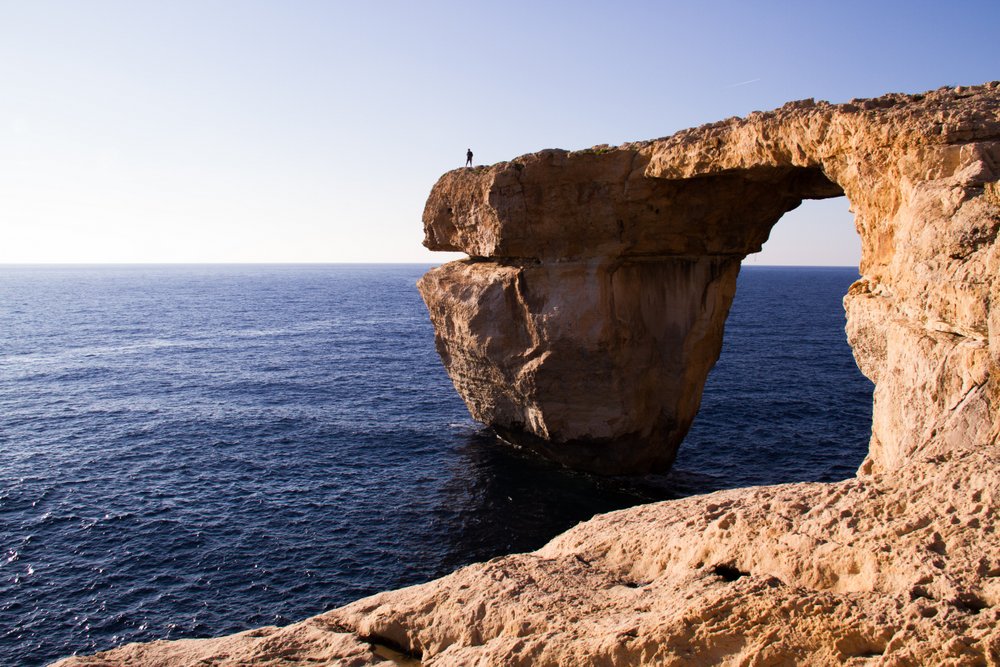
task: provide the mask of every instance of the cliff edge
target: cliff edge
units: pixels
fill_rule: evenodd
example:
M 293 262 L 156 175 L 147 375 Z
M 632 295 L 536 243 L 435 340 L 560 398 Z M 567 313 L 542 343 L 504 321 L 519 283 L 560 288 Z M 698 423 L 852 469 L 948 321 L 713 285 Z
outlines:
M 859 367 L 876 385 L 870 466 L 891 471 L 918 451 L 928 451 L 950 439 L 985 438 L 996 425 L 987 375 L 990 336 L 997 336 L 999 311 L 988 307 L 996 298 L 996 205 L 1000 132 L 995 85 L 832 104 L 808 100 L 686 131 L 659 140 L 573 152 L 547 150 L 489 167 L 449 171 L 433 188 L 423 213 L 427 248 L 468 252 L 469 260 L 447 264 L 428 273 L 418 284 L 434 323 L 439 354 L 472 415 L 505 437 L 569 466 L 604 473 L 638 473 L 668 468 L 698 409 L 705 379 L 718 357 L 741 260 L 761 248 L 774 223 L 804 200 L 847 195 L 862 242 L 861 278 L 847 294 L 848 333 Z
M 471 258 L 432 270 L 420 283 L 445 365 L 473 414 L 512 439 L 572 466 L 603 471 L 634 471 L 667 467 L 697 408 L 702 385 L 717 355 L 741 257 L 761 246 L 774 222 L 804 199 L 847 195 L 862 239 L 862 276 L 845 296 L 849 339 L 861 370 L 875 382 L 871 447 L 857 478 L 834 484 L 805 483 L 734 490 L 637 507 L 596 517 L 559 536 L 540 550 L 476 564 L 424 585 L 383 593 L 284 628 L 264 628 L 223 638 L 128 645 L 97 656 L 67 659 L 59 665 L 297 664 L 556 665 L 1000 665 L 1000 540 L 997 535 L 1000 494 L 1000 306 L 1000 82 L 913 95 L 892 95 L 840 105 L 807 101 L 686 131 L 659 140 L 576 152 L 544 151 L 490 167 L 449 172 L 434 186 L 425 211 L 427 246 L 467 252 Z

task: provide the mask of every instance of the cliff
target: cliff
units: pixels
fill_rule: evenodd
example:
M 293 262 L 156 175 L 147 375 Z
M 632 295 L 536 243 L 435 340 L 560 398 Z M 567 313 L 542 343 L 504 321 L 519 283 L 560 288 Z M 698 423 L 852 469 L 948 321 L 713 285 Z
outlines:
M 995 202 L 998 156 L 997 90 L 991 86 L 907 96 L 897 95 L 839 105 L 801 100 L 775 111 L 709 125 L 653 141 L 574 152 L 548 150 L 487 168 L 449 172 L 436 183 L 425 208 L 426 245 L 431 249 L 465 251 L 472 259 L 433 270 L 418 283 L 434 322 L 440 355 L 473 416 L 513 441 L 573 467 L 614 474 L 668 468 L 699 407 L 703 384 L 717 357 L 741 259 L 760 248 L 778 218 L 805 200 L 847 195 L 862 242 L 861 278 L 845 299 L 850 340 L 860 367 L 876 384 L 870 466 L 888 470 L 938 442 L 986 437 L 996 425 L 987 382 L 991 290 L 995 290 Z
M 741 258 L 761 246 L 774 222 L 805 199 L 847 195 L 862 242 L 861 277 L 845 296 L 848 336 L 860 368 L 875 382 L 871 449 L 856 478 L 836 484 L 796 484 L 735 490 L 639 507 L 596 517 L 559 536 L 540 550 L 476 564 L 428 584 L 380 594 L 285 628 L 266 628 L 218 639 L 137 644 L 63 665 L 158 664 L 371 664 L 393 646 L 429 665 L 707 664 L 1000 665 L 1000 543 L 997 533 L 1000 498 L 1000 390 L 1000 279 L 1000 83 L 830 105 L 806 101 L 646 142 L 574 152 L 548 150 L 490 167 L 449 172 L 434 187 L 425 210 L 426 243 L 430 248 L 467 251 L 471 258 L 435 269 L 420 281 L 443 361 L 472 414 L 509 438 L 573 466 L 602 471 L 638 471 L 668 466 L 698 407 L 702 384 L 717 356 Z

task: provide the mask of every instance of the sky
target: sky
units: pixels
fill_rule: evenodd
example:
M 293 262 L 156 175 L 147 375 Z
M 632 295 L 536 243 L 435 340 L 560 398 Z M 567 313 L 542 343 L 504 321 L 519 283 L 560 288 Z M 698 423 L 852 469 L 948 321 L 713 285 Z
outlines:
M 439 174 L 463 164 L 469 146 L 485 165 L 545 148 L 575 149 L 666 136 L 678 130 L 808 97 L 832 101 L 1000 80 L 996 40 L 1000 2 L 691 2 L 377 2 L 212 0 L 110 1 L 0 0 L 0 263 L 137 262 L 441 262 L 458 256 L 422 248 L 422 204 Z M 847 202 L 843 199 L 807 203 L 779 221 L 763 252 L 747 260 L 759 264 L 856 265 L 860 250 Z

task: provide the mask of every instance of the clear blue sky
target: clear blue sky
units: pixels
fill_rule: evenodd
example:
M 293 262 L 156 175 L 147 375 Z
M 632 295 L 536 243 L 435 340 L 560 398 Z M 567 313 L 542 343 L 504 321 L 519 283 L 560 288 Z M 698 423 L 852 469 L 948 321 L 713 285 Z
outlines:
M 423 250 L 420 217 L 428 190 L 442 172 L 462 164 L 466 147 L 474 148 L 477 163 L 490 163 L 547 147 L 576 148 L 663 136 L 686 127 L 809 97 L 837 102 L 894 91 L 910 92 L 1000 78 L 997 38 L 1000 2 L 660 2 L 353 2 L 166 0 L 88 1 L 0 0 L 0 262 L 323 261 L 443 261 L 449 257 Z M 806 205 L 780 223 L 757 263 L 851 264 L 857 262 L 857 239 L 843 199 Z

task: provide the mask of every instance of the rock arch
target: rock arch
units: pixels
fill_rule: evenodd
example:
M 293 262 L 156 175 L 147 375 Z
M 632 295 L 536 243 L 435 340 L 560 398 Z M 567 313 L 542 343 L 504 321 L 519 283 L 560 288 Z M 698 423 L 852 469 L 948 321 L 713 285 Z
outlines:
M 918 451 L 931 454 L 955 440 L 986 439 L 998 431 L 991 368 L 996 366 L 1000 320 L 988 307 L 996 292 L 998 208 L 996 196 L 1000 157 L 997 84 L 910 96 L 892 95 L 840 105 L 801 100 L 774 111 L 707 125 L 657 140 L 571 152 L 549 149 L 489 167 L 449 171 L 435 185 L 424 212 L 427 248 L 466 252 L 471 258 L 434 269 L 418 283 L 435 326 L 438 351 L 472 415 L 508 438 L 573 467 L 601 472 L 637 472 L 668 468 L 698 408 L 705 379 L 717 357 L 741 259 L 761 247 L 775 221 L 804 200 L 848 196 L 862 241 L 861 278 L 845 296 L 850 341 L 861 370 L 875 382 L 872 443 L 863 471 L 894 470 Z
M 820 174 L 850 197 L 863 243 L 862 277 L 847 294 L 848 332 L 859 365 L 875 382 L 872 448 L 858 478 L 832 484 L 805 483 L 731 490 L 648 505 L 596 517 L 557 537 L 541 550 L 474 564 L 433 582 L 373 596 L 285 628 L 262 628 L 227 637 L 128 645 L 98 656 L 69 658 L 60 665 L 266 660 L 379 662 L 373 644 L 396 647 L 436 664 L 850 664 L 994 664 L 1000 654 L 1000 583 L 997 366 L 1000 359 L 1000 245 L 1000 83 L 908 96 L 895 95 L 843 105 L 800 103 L 641 144 L 573 153 L 545 152 L 485 169 L 447 173 L 434 188 L 425 213 L 428 247 L 468 251 L 473 258 L 431 271 L 421 282 L 448 371 L 476 416 L 521 419 L 525 435 L 572 463 L 574 442 L 558 440 L 558 432 L 529 436 L 534 424 L 550 429 L 571 417 L 600 424 L 621 414 L 587 415 L 586 386 L 619 388 L 602 377 L 638 377 L 644 361 L 691 379 L 685 359 L 708 359 L 739 253 L 716 252 L 723 240 L 753 237 L 711 216 L 718 202 L 685 194 L 686 213 L 718 226 L 701 231 L 667 218 L 650 193 L 724 182 L 756 191 L 761 177 L 776 190 Z M 664 441 L 636 444 L 638 455 L 621 446 L 584 440 L 579 458 L 587 466 L 662 465 Z M 643 336 L 663 335 L 679 347 L 646 345 Z M 585 387 L 576 390 L 558 377 L 563 370 Z M 645 239 L 671 240 L 655 253 Z M 751 215 L 734 204 L 732 215 Z

